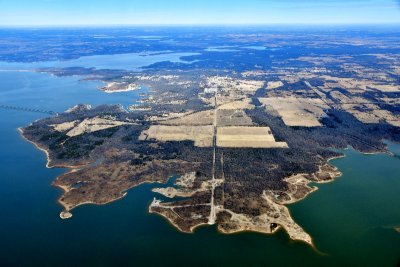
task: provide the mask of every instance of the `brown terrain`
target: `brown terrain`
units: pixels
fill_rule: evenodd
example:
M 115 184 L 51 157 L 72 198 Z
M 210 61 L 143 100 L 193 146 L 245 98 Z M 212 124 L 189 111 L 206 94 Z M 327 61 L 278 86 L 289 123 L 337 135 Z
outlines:
M 60 215 L 64 219 L 72 216 L 71 210 L 82 204 L 104 204 L 124 197 L 129 189 L 144 183 L 157 183 L 153 189 L 155 197 L 149 208 L 149 212 L 161 215 L 182 232 L 193 232 L 197 226 L 214 223 L 222 233 L 233 233 L 241 231 L 252 231 L 270 234 L 282 227 L 293 240 L 300 240 L 312 245 L 312 237 L 293 220 L 286 205 L 297 202 L 316 190 L 310 183 L 323 183 L 333 181 L 341 173 L 328 161 L 343 155 L 332 148 L 341 149 L 351 146 L 364 153 L 387 151 L 383 139 L 398 141 L 400 121 L 398 110 L 400 88 L 392 76 L 379 69 L 364 69 L 350 63 L 352 58 L 326 55 L 295 58 L 281 63 L 304 62 L 313 66 L 307 69 L 282 67 L 267 71 L 258 70 L 230 73 L 222 77 L 213 73 L 196 74 L 181 72 L 177 75 L 165 74 L 138 74 L 109 84 L 105 90 L 114 91 L 136 89 L 142 85 L 150 86 L 153 93 L 141 101 L 149 106 L 129 112 L 113 106 L 102 106 L 92 109 L 82 105 L 57 116 L 37 121 L 21 129 L 22 135 L 48 154 L 48 167 L 68 167 L 69 171 L 55 179 L 54 185 L 65 190 L 59 200 L 64 209 Z M 325 64 L 335 64 L 344 72 L 351 68 L 355 77 L 344 77 L 325 68 Z M 394 66 L 391 70 L 394 74 L 400 67 L 397 56 L 370 55 L 379 60 L 390 60 Z M 169 186 L 162 185 L 174 178 Z

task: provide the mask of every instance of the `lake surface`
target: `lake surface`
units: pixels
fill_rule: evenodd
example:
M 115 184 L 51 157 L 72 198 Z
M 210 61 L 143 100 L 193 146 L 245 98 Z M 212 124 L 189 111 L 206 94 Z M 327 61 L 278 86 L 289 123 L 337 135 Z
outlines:
M 84 56 L 77 59 L 62 61 L 46 61 L 29 63 L 11 62 L 0 62 L 0 70 L 30 70 L 44 68 L 57 68 L 80 67 L 102 69 L 118 69 L 139 71 L 141 67 L 147 66 L 159 62 L 168 61 L 173 62 L 188 63 L 190 62 L 181 60 L 181 57 L 199 55 L 196 53 L 174 53 L 166 51 L 161 51 L 159 52 L 154 52 L 145 54 L 143 53 L 133 53 L 109 55 L 102 55 Z
M 48 115 L 12 110 L 0 109 L 0 266 L 96 266 L 305 266 L 366 266 L 393 267 L 400 262 L 400 233 L 394 232 L 393 227 L 400 226 L 400 159 L 385 154 L 363 155 L 353 150 L 345 150 L 347 157 L 331 161 L 343 171 L 343 176 L 329 184 L 319 185 L 320 189 L 301 202 L 289 206 L 294 219 L 313 236 L 317 251 L 303 243 L 291 241 L 285 232 L 281 231 L 274 235 L 247 233 L 228 235 L 219 234 L 214 227 L 204 227 L 197 229 L 195 234 L 182 234 L 161 217 L 147 212 L 150 203 L 155 195 L 150 190 L 154 185 L 144 185 L 130 190 L 125 198 L 104 206 L 89 205 L 81 206 L 73 211 L 74 216 L 68 220 L 61 220 L 58 213 L 63 209 L 56 203 L 61 191 L 51 186 L 51 182 L 65 169 L 45 169 L 46 158 L 43 153 L 21 138 L 16 129 Z M 78 77 L 56 77 L 46 74 L 27 72 L 0 72 L 0 104 L 39 108 L 57 111 L 62 111 L 80 102 L 94 105 L 114 103 L 131 104 L 138 98 L 138 92 L 107 94 L 95 89 L 101 84 L 97 82 L 80 82 Z M 400 145 L 390 144 L 392 152 L 399 153 Z
M 211 46 L 213 47 L 209 47 L 204 51 L 211 52 L 236 52 L 241 51 L 237 49 L 237 46 Z

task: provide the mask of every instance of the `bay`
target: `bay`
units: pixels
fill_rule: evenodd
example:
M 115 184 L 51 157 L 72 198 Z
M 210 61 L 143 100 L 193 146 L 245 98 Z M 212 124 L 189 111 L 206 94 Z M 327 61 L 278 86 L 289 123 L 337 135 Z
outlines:
M 182 234 L 160 216 L 148 213 L 148 207 L 154 196 L 150 189 L 157 185 L 143 185 L 129 191 L 125 198 L 107 205 L 84 205 L 74 210 L 74 216 L 68 220 L 61 220 L 58 215 L 62 208 L 56 203 L 61 191 L 51 186 L 51 182 L 66 169 L 45 169 L 45 155 L 20 137 L 17 128 L 49 115 L 4 109 L 0 109 L 0 261 L 2 266 L 128 266 L 370 266 L 396 266 L 400 259 L 400 235 L 393 228 L 400 225 L 400 214 L 398 208 L 400 201 L 400 159 L 386 154 L 364 155 L 351 149 L 345 150 L 346 157 L 331 161 L 343 172 L 343 176 L 330 184 L 318 185 L 319 189 L 304 200 L 289 206 L 294 219 L 311 234 L 315 243 L 315 249 L 303 243 L 291 241 L 283 230 L 271 235 L 248 233 L 225 235 L 218 233 L 213 226 L 201 227 L 193 234 Z M 81 77 L 57 77 L 42 73 L 26 72 L 0 72 L 0 103 L 11 105 L 59 111 L 63 111 L 78 103 L 97 104 L 132 104 L 137 100 L 139 91 L 107 94 L 98 90 L 99 82 L 81 81 Z M 389 143 L 391 150 L 398 154 L 400 145 Z

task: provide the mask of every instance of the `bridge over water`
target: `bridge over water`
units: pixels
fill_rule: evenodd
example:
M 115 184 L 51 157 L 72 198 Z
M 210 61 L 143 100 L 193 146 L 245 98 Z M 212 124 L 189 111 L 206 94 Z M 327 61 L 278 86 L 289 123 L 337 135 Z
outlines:
M 42 113 L 52 115 L 56 115 L 59 113 L 51 110 L 47 110 L 35 108 L 26 107 L 16 106 L 10 105 L 0 104 L 0 109 L 15 110 L 17 111 L 28 112 Z

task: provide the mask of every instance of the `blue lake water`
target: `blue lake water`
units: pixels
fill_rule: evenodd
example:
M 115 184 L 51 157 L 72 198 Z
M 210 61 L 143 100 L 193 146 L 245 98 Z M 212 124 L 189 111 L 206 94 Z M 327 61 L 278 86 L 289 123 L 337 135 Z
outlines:
M 20 72 L 4 71 L 0 73 L 1 88 L 0 86 L 0 104 L 5 104 L 13 106 L 49 110 L 60 112 L 65 110 L 77 104 L 90 104 L 94 106 L 105 104 L 120 104 L 126 107 L 137 102 L 140 93 L 146 90 L 140 90 L 123 92 L 108 94 L 97 89 L 105 84 L 95 81 L 81 81 L 83 77 L 77 76 L 58 78 L 44 73 L 28 72 Z
M 28 70 L 44 68 L 56 68 L 81 67 L 103 69 L 121 69 L 138 71 L 141 67 L 150 65 L 159 62 L 168 61 L 172 62 L 189 63 L 186 61 L 181 60 L 181 57 L 187 56 L 198 55 L 197 53 L 177 53 L 162 51 L 158 52 L 154 52 L 146 54 L 142 53 L 133 53 L 109 55 L 102 55 L 84 56 L 77 59 L 62 61 L 46 61 L 29 63 L 11 62 L 0 62 L 0 70 Z
M 48 115 L 0 108 L 0 266 L 211 266 L 350 266 L 393 267 L 400 262 L 400 233 L 394 232 L 393 227 L 400 226 L 400 159 L 385 154 L 363 155 L 353 150 L 345 150 L 347 157 L 331 161 L 343 171 L 343 176 L 329 184 L 319 185 L 320 189 L 302 201 L 289 206 L 294 219 L 312 235 L 318 251 L 302 243 L 291 241 L 283 230 L 272 236 L 253 233 L 243 233 L 231 235 L 218 234 L 215 227 L 202 227 L 193 234 L 180 233 L 161 217 L 147 212 L 150 203 L 155 195 L 149 190 L 156 185 L 143 185 L 129 191 L 127 197 L 104 206 L 88 205 L 81 206 L 74 210 L 74 216 L 68 220 L 61 220 L 58 215 L 62 208 L 56 203 L 61 191 L 51 186 L 51 181 L 66 170 L 45 168 L 46 159 L 43 153 L 21 138 L 16 129 Z M 30 72 L 0 72 L 0 104 L 39 108 L 57 111 L 62 111 L 78 103 L 99 104 L 132 104 L 137 98 L 137 92 L 106 94 L 96 89 L 101 83 L 80 81 L 80 77 L 55 77 L 47 74 Z M 400 151 L 400 145 L 390 144 L 392 151 Z
M 211 46 L 213 47 L 209 47 L 205 49 L 205 51 L 210 52 L 237 52 L 241 50 L 238 50 L 236 46 Z
M 266 47 L 262 46 L 244 46 L 243 48 L 254 50 L 258 50 L 263 51 L 261 50 L 266 50 Z

